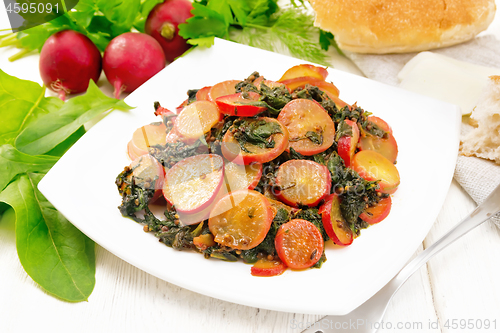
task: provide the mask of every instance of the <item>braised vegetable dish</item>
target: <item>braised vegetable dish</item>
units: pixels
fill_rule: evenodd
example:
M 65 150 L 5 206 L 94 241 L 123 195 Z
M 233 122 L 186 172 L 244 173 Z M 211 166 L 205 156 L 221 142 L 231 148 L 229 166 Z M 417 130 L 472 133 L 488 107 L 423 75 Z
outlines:
M 339 246 L 349 246 L 365 227 L 381 222 L 389 213 L 392 203 L 390 195 L 398 189 L 400 179 L 396 164 L 398 149 L 391 127 L 382 119 L 374 116 L 355 104 L 351 105 L 341 100 L 336 85 L 326 81 L 328 73 L 325 68 L 308 65 L 299 65 L 288 69 L 278 81 L 271 81 L 255 72 L 243 80 L 227 80 L 210 86 L 188 91 L 188 98 L 173 112 L 155 102 L 154 111 L 159 121 L 141 127 L 134 132 L 127 148 L 132 162 L 115 179 L 123 202 L 119 207 L 121 214 L 143 224 L 144 231 L 154 233 L 164 244 L 177 250 L 194 250 L 209 258 L 252 263 L 251 273 L 256 276 L 272 276 L 281 274 L 288 268 L 295 270 L 321 266 L 326 260 L 324 243 L 330 240 Z M 163 217 L 156 216 L 151 212 L 152 203 L 165 207 Z

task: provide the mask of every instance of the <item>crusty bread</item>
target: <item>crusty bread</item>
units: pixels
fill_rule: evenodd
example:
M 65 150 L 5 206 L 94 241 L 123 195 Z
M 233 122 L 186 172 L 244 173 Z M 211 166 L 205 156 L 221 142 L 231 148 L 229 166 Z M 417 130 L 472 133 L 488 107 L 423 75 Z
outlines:
M 464 156 L 475 156 L 495 161 L 496 163 L 500 164 L 500 76 L 491 76 L 488 84 L 478 104 L 471 113 L 471 118 L 477 126 L 465 136 L 461 145 L 461 151 Z
M 495 0 L 309 0 L 316 13 L 315 25 L 326 31 L 333 33 L 340 48 L 349 51 L 360 53 L 398 53 L 422 51 L 457 44 L 471 39 L 480 32 L 486 29 L 493 19 L 495 12 Z

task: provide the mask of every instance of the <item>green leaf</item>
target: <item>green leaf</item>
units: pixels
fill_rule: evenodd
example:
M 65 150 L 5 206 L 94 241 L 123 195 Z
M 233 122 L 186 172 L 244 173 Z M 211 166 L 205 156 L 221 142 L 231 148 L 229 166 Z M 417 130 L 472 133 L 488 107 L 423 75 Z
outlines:
M 95 244 L 68 221 L 46 200 L 36 187 L 43 174 L 26 174 L 13 181 L 0 195 L 0 201 L 9 205 L 15 210 L 16 220 L 16 245 L 20 261 L 28 275 L 44 289 L 48 292 L 64 300 L 75 302 L 87 300 L 95 285 Z
M 99 9 L 98 8 L 95 0 L 79 0 L 77 4 L 74 8 L 74 11 L 68 12 L 69 16 L 73 18 L 79 25 L 85 28 L 89 26 L 95 14 Z
M 209 36 L 211 37 L 204 37 L 192 39 L 187 40 L 187 43 L 192 45 L 196 45 L 202 47 L 211 47 L 214 43 L 215 37 L 213 36 Z
M 278 6 L 275 0 L 251 0 L 249 1 L 251 8 L 251 10 L 249 14 L 247 19 L 248 23 L 259 25 L 267 25 L 271 16 L 278 11 Z
M 133 25 L 139 32 L 143 32 L 143 34 L 145 29 L 144 27 L 148 16 L 152 9 L 158 4 L 163 2 L 163 0 L 146 0 L 141 2 L 141 10 L 139 14 L 137 16 L 135 20 Z
M 323 50 L 327 51 L 332 43 L 330 42 L 332 41 L 334 36 L 330 33 L 320 29 L 319 34 L 319 42 Z
M 41 116 L 57 110 L 62 106 L 63 102 L 56 98 L 44 98 L 45 88 L 34 82 L 20 79 L 9 75 L 0 70 L 0 119 L 2 119 L 2 124 L 0 127 L 0 145 L 8 143 L 13 143 L 18 134 L 29 124 L 37 119 Z
M 60 157 L 43 155 L 35 156 L 28 155 L 20 152 L 11 145 L 8 144 L 0 146 L 0 170 L 2 170 L 0 178 L 0 193 L 17 175 L 28 172 L 46 172 L 56 163 L 59 158 Z
M 247 16 L 250 11 L 250 9 L 245 1 L 231 0 L 227 0 L 227 4 L 228 3 L 238 22 L 239 23 L 244 26 L 245 25 L 247 20 Z
M 137 13 L 140 12 L 141 6 L 140 0 L 96 0 L 96 3 L 99 10 L 104 16 L 107 19 L 112 23 L 111 27 L 111 33 L 114 37 L 126 32 L 129 32 L 137 16 Z
M 66 102 L 59 111 L 47 114 L 28 125 L 20 134 L 15 141 L 15 145 L 17 149 L 27 154 L 34 155 L 43 154 L 49 151 L 65 140 L 87 122 L 96 116 L 110 109 L 117 109 L 126 110 L 132 108 L 123 101 L 108 97 L 90 80 L 88 89 L 84 95 L 73 98 Z
M 226 0 L 209 0 L 207 6 L 207 8 L 220 14 L 224 17 L 224 20 L 226 24 L 226 26 L 228 26 L 233 23 L 233 15 L 231 9 L 231 8 Z
M 48 38 L 55 33 L 59 31 L 70 29 L 76 29 L 73 23 L 66 14 L 46 23 L 23 31 L 18 33 L 17 36 L 20 46 L 28 50 L 36 50 L 40 51 L 43 45 Z
M 193 9 L 191 12 L 194 16 L 190 18 L 184 23 L 178 26 L 180 36 L 186 39 L 192 38 L 209 37 L 213 36 L 218 37 L 224 37 L 227 33 L 228 25 L 226 24 L 224 16 L 215 11 L 197 3 L 193 3 Z
M 80 128 L 69 137 L 54 148 L 47 152 L 45 155 L 60 157 L 75 143 L 86 133 L 84 126 L 81 126 Z

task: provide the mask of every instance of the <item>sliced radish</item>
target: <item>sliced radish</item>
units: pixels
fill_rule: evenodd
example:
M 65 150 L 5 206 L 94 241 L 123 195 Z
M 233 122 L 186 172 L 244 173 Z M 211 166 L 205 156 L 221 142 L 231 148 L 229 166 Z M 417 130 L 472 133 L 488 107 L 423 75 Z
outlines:
M 278 121 L 286 127 L 289 133 L 289 146 L 301 154 L 308 156 L 317 154 L 326 150 L 332 145 L 335 137 L 335 125 L 328 113 L 316 102 L 308 99 L 295 99 L 285 105 L 278 117 Z
M 258 192 L 251 190 L 240 190 L 228 194 L 217 203 L 210 214 L 209 223 L 209 229 L 214 236 L 214 240 L 221 245 L 236 249 L 245 250 L 253 248 L 260 244 L 266 236 L 270 228 L 274 215 L 274 211 L 271 207 L 266 197 Z
M 217 105 L 222 113 L 233 116 L 248 117 L 252 117 L 266 110 L 268 108 L 265 106 L 259 106 L 254 104 L 258 102 L 261 96 L 257 93 L 253 92 L 240 92 L 240 93 L 224 96 L 218 97 L 216 100 Z
M 129 167 L 132 171 L 133 170 L 129 177 L 134 177 L 134 182 L 136 185 L 146 189 L 155 189 L 155 192 L 151 202 L 155 201 L 161 194 L 161 190 L 163 186 L 164 182 L 164 176 L 165 172 L 163 166 L 152 156 L 148 154 L 140 156 L 133 160 Z
M 302 219 L 294 219 L 282 225 L 279 229 L 275 238 L 275 246 L 279 257 L 286 265 L 292 269 L 304 269 L 313 266 L 322 257 L 324 246 L 323 238 L 318 228 L 310 222 Z
M 196 93 L 196 100 L 199 101 L 209 101 L 209 93 L 212 87 L 211 86 L 207 86 L 202 88 Z
M 194 214 L 201 211 L 212 203 L 216 197 L 223 183 L 224 162 L 221 156 L 211 154 L 205 154 L 187 158 L 177 163 L 167 172 L 163 190 L 163 194 L 166 200 L 175 207 L 178 212 Z
M 219 97 L 224 96 L 231 95 L 236 93 L 236 90 L 235 85 L 242 81 L 238 80 L 228 80 L 226 81 L 220 82 L 214 85 L 210 90 L 208 94 L 208 97 L 210 101 L 214 101 Z
M 360 176 L 366 180 L 371 181 L 379 180 L 380 191 L 383 193 L 390 194 L 394 193 L 397 189 L 400 183 L 400 176 L 398 171 L 394 164 L 381 154 L 377 152 L 369 150 L 363 150 L 354 155 L 353 164 L 352 168 L 359 173 Z
M 331 178 L 330 173 L 326 166 L 320 164 L 309 160 L 290 160 L 280 165 L 276 179 L 276 183 L 280 188 L 277 195 L 280 200 L 289 205 L 297 207 L 301 205 L 306 205 L 312 207 L 317 205 L 324 197 L 330 193 L 331 185 Z
M 148 154 L 149 147 L 156 145 L 165 145 L 166 141 L 166 129 L 165 125 L 161 122 L 157 123 L 153 123 L 139 128 L 134 132 L 131 140 L 128 145 L 128 152 L 131 159 L 134 160 L 139 156 L 146 154 Z
M 340 200 L 337 194 L 331 194 L 325 199 L 325 203 L 321 206 L 318 212 L 322 215 L 322 220 L 324 228 L 327 234 L 332 240 L 332 241 L 338 245 L 346 246 L 351 244 L 353 241 L 353 233 L 348 224 L 343 217 L 341 213 L 340 206 Z
M 381 199 L 377 204 L 366 209 L 361 213 L 359 217 L 364 221 L 370 224 L 374 224 L 378 223 L 384 219 L 389 215 L 391 208 L 392 204 L 392 200 L 390 196 Z
M 300 87 L 305 87 L 306 84 L 311 84 L 309 85 L 315 86 L 326 93 L 330 96 L 334 96 L 339 97 L 339 89 L 332 83 L 327 82 L 323 80 L 312 77 L 298 77 L 292 79 L 281 81 L 279 82 L 283 83 L 292 91 Z
M 174 127 L 179 135 L 187 139 L 197 139 L 209 131 L 220 119 L 220 113 L 216 104 L 208 101 L 195 101 L 184 108 L 177 117 Z
M 339 156 L 343 159 L 346 166 L 349 167 L 354 156 L 359 139 L 360 135 L 359 129 L 356 122 L 349 120 L 344 120 L 346 125 L 350 127 L 350 135 L 345 135 L 341 137 L 338 141 L 338 152 Z
M 302 64 L 300 65 L 294 66 L 288 69 L 279 80 L 281 83 L 282 81 L 301 77 L 312 77 L 321 80 L 325 80 L 328 75 L 328 72 L 326 68 L 316 66 L 308 64 Z
M 274 141 L 274 147 L 270 148 L 262 147 L 248 142 L 243 145 L 247 151 L 243 151 L 235 136 L 236 129 L 232 126 L 226 133 L 223 139 L 223 143 L 221 149 L 225 158 L 237 164 L 250 164 L 255 162 L 264 163 L 271 161 L 280 155 L 287 148 L 289 135 L 287 129 L 277 120 L 273 118 L 263 117 L 256 118 L 258 119 L 248 118 L 244 121 L 251 125 L 257 125 L 261 124 L 265 127 L 272 123 L 273 126 L 279 126 L 279 131 L 276 133 L 269 136 L 268 140 Z
M 274 260 L 260 259 L 252 266 L 251 271 L 252 276 L 260 276 L 265 277 L 281 275 L 285 270 L 286 272 L 287 266 L 280 260 Z
M 225 161 L 224 169 L 225 175 L 225 179 L 224 179 L 227 191 L 228 192 L 232 192 L 237 190 L 246 189 L 253 190 L 257 185 L 261 177 L 262 173 L 262 164 L 258 163 L 254 163 L 247 165 L 240 165 L 229 161 Z

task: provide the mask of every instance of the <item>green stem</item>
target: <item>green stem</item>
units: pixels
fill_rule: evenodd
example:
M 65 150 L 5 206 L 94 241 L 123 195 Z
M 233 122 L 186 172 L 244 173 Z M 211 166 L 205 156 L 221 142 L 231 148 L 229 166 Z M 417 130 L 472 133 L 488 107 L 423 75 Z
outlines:
M 11 31 L 13 30 L 9 28 L 7 29 L 0 29 L 0 32 Z
M 8 58 L 9 61 L 12 62 L 19 59 L 23 57 L 32 51 L 28 49 L 24 49 L 19 52 Z
M 67 9 L 66 5 L 64 0 L 61 0 L 61 2 L 64 12 L 67 13 L 68 12 Z
M 244 27 L 250 27 L 258 29 L 269 30 L 273 27 L 268 27 L 259 25 L 251 24 L 252 23 L 248 23 L 244 25 L 246 26 Z
M 17 46 L 19 45 L 19 41 L 16 39 L 7 39 L 0 42 L 0 47 L 13 46 Z

